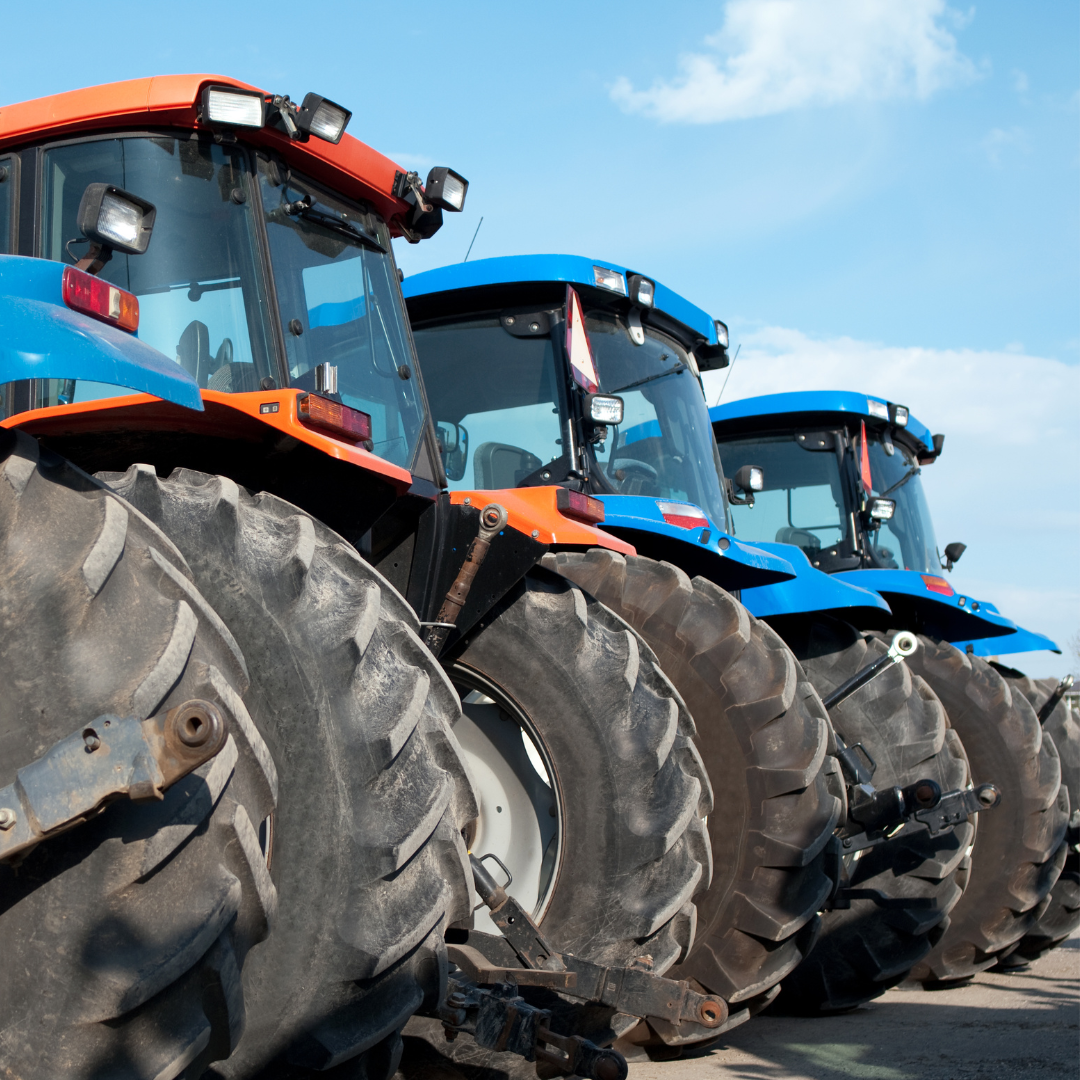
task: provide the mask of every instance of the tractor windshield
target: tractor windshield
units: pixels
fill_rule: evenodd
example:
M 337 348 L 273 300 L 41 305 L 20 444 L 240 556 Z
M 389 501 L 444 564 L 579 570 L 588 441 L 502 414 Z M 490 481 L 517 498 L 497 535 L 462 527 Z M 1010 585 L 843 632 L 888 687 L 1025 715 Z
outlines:
M 244 151 L 191 137 L 159 136 L 97 139 L 53 147 L 44 152 L 40 206 L 40 247 L 42 257 L 70 264 L 78 261 L 88 249 L 77 228 L 77 213 L 85 188 L 93 182 L 111 183 L 151 201 L 158 209 L 149 250 L 137 257 L 114 253 L 98 276 L 138 296 L 140 307 L 139 338 L 187 368 L 202 388 L 226 391 L 257 390 L 263 378 L 275 376 L 268 347 L 265 294 L 256 244 L 249 171 Z M 36 407 L 129 393 L 127 389 L 96 383 L 51 381 L 39 386 Z
M 670 338 L 647 329 L 643 345 L 634 344 L 624 320 L 610 313 L 590 312 L 586 321 L 602 392 L 620 396 L 624 402 L 623 424 L 609 428 L 606 440 L 588 447 L 595 469 L 613 492 L 692 502 L 702 508 L 721 529 L 726 526 L 720 464 L 701 387 L 691 368 L 686 350 Z
M 927 501 L 921 483 L 918 462 L 908 449 L 899 444 L 884 439 L 882 433 L 872 432 L 867 436 L 873 495 L 895 500 L 896 506 L 892 518 L 881 522 L 880 527 L 867 533 L 867 546 L 874 564 L 883 568 L 898 568 L 936 574 L 940 572 L 934 531 Z
M 496 317 L 464 320 L 416 330 L 415 338 L 424 373 L 424 380 L 450 489 L 508 489 L 529 481 L 536 484 L 565 479 L 570 461 L 564 454 L 564 393 L 557 373 L 551 336 L 517 337 Z
M 789 543 L 801 548 L 813 564 L 821 563 L 822 554 L 837 556 L 840 547 L 849 537 L 845 487 L 835 433 L 803 433 L 725 440 L 720 443 L 720 452 L 729 477 L 745 465 L 761 466 L 764 473 L 764 490 L 755 494 L 755 506 L 732 504 L 731 511 L 737 536 L 748 541 Z

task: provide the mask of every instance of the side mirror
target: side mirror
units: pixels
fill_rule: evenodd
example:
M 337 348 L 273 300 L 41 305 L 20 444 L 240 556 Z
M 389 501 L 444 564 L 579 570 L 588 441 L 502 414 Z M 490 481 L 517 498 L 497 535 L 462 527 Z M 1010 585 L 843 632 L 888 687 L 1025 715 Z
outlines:
M 966 549 L 966 545 L 959 542 L 952 542 L 946 546 L 944 551 L 945 557 L 943 568 L 950 572 L 955 564 L 959 560 Z
M 149 244 L 157 211 L 152 203 L 110 184 L 92 182 L 84 191 L 77 214 L 77 226 L 83 237 L 90 241 L 90 249 L 76 268 L 96 274 L 110 258 L 114 250 L 131 255 L 144 254 Z
M 729 488 L 729 500 L 736 505 L 746 505 L 752 508 L 755 503 L 754 493 L 762 491 L 764 487 L 764 471 L 762 467 L 753 465 L 744 465 L 738 469 L 731 481 Z M 740 497 L 735 494 L 736 490 L 745 493 Z
M 435 425 L 437 443 L 444 467 L 448 479 L 456 481 L 463 478 L 465 471 L 468 454 L 468 432 L 461 424 L 439 420 Z

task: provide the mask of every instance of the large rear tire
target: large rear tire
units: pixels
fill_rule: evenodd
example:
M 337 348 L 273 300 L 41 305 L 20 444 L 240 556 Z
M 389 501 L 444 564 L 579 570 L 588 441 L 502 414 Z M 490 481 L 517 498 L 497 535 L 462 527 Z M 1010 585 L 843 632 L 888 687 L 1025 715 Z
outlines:
M 811 954 L 785 981 L 774 1011 L 806 1015 L 847 1010 L 877 997 L 903 980 L 944 934 L 948 914 L 962 894 L 967 852 L 976 832 L 973 819 L 936 838 L 925 832 L 892 840 L 860 853 L 861 857 L 846 856 L 847 888 L 876 891 L 889 903 L 885 907 L 868 898 L 852 898 L 850 908 L 824 912 L 822 931 Z M 831 718 L 836 731 L 849 747 L 861 743 L 878 766 L 872 778 L 876 788 L 904 786 L 925 778 L 935 780 L 944 792 L 966 787 L 971 776 L 966 756 L 939 700 L 926 683 L 903 663 L 892 665 L 832 711 Z M 823 698 L 886 652 L 888 646 L 878 638 L 863 635 L 842 621 L 823 617 L 784 626 L 785 638 Z
M 546 556 L 545 563 L 589 591 L 643 635 L 694 716 L 698 745 L 717 799 L 710 829 L 714 870 L 712 887 L 698 902 L 698 943 L 671 974 L 724 997 L 732 1006 L 726 1028 L 746 1019 L 775 992 L 774 988 L 807 954 L 817 932 L 819 908 L 833 887 L 824 865 L 824 848 L 837 822 L 841 802 L 830 793 L 828 772 L 831 731 L 820 702 L 791 653 L 773 630 L 717 586 L 699 577 L 693 580 L 672 564 L 600 550 Z
M 985 661 L 963 653 L 951 645 L 920 636 L 920 647 L 906 662 L 929 683 L 941 701 L 968 754 L 974 784 L 995 783 L 1003 795 L 999 806 L 981 814 L 966 890 L 950 914 L 950 926 L 929 955 L 912 971 L 912 977 L 930 985 L 965 979 L 993 965 L 1002 952 L 1032 929 L 1042 911 L 1041 905 L 1060 873 L 1064 853 L 1060 851 L 1069 813 L 1059 797 L 1061 774 L 1059 758 L 1051 738 L 1044 738 L 1034 710 L 1021 693 L 1012 693 L 1006 680 Z
M 277 901 L 257 834 L 276 803 L 275 766 L 240 697 L 247 684 L 245 662 L 233 638 L 195 587 L 183 558 L 160 531 L 106 488 L 23 433 L 0 432 L 0 743 L 0 788 L 13 782 L 16 771 L 101 714 L 150 716 L 193 698 L 211 699 L 224 714 L 231 735 L 217 756 L 148 804 L 119 799 L 96 817 L 37 846 L 16 865 L 0 865 L 0 1074 L 22 1080 L 196 1078 L 211 1062 L 228 1056 L 244 1029 L 245 1005 L 240 973 L 251 946 L 265 936 Z
M 435 1003 L 446 967 L 442 941 L 445 925 L 468 915 L 470 889 L 462 829 L 476 814 L 474 797 L 450 726 L 460 714 L 456 696 L 443 671 L 419 639 L 417 618 L 397 592 L 340 537 L 289 503 L 267 494 L 252 495 L 228 479 L 180 469 L 162 482 L 148 466 L 135 466 L 108 481 L 163 528 L 185 554 L 198 581 L 246 651 L 252 683 L 247 702 L 281 767 L 281 797 L 274 824 L 271 870 L 281 897 L 275 933 L 262 949 L 254 951 L 245 974 L 249 1027 L 232 1058 L 215 1069 L 232 1080 L 255 1076 L 292 1077 L 339 1066 L 374 1080 L 393 1074 L 401 1052 L 400 1029 L 426 998 Z
M 1061 761 L 1062 785 L 1069 795 L 1070 820 L 1065 840 L 1065 860 L 1061 874 L 1044 902 L 1045 908 L 1034 926 L 1002 961 L 1004 967 L 1014 967 L 1034 961 L 1063 941 L 1080 926 L 1080 726 L 1065 700 L 1061 700 L 1042 724 L 1043 732 L 1053 739 Z M 1052 678 L 1035 680 L 1003 665 L 991 664 L 1008 681 L 1014 692 L 1018 690 L 1038 712 L 1057 688 L 1058 681 Z

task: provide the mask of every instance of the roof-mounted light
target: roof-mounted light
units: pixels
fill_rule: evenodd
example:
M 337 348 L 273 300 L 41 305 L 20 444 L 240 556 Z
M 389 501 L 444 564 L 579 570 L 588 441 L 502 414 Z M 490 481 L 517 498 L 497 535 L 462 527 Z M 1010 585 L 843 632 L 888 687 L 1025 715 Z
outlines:
M 640 275 L 634 274 L 629 276 L 629 295 L 631 300 L 644 307 L 653 308 L 655 300 L 655 283 Z
M 129 332 L 136 332 L 139 324 L 139 303 L 137 297 L 93 275 L 68 265 L 62 274 L 62 296 L 66 305 L 74 310 Z
M 662 501 L 657 500 L 657 505 L 665 522 L 670 525 L 685 529 L 692 529 L 709 526 L 708 518 L 702 510 L 695 505 L 686 503 Z
M 595 286 L 626 296 L 627 292 L 625 279 L 622 273 L 602 266 L 593 265 Z
M 202 118 L 204 122 L 232 127 L 262 128 L 265 123 L 266 104 L 262 93 L 240 90 L 235 88 L 208 86 L 202 92 Z
M 867 398 L 867 407 L 869 415 L 880 419 L 889 420 L 889 409 L 886 403 L 871 398 Z
M 890 420 L 894 425 L 901 427 L 907 426 L 909 418 L 909 409 L 904 406 L 890 403 L 888 407 Z
M 723 322 L 715 319 L 714 323 L 717 335 L 717 344 L 726 350 L 729 346 L 729 333 L 727 325 Z
M 463 208 L 468 188 L 468 180 L 448 167 L 434 167 L 429 172 L 424 190 L 424 195 L 427 201 L 437 207 L 452 212 L 461 212 Z
M 336 145 L 339 142 L 352 115 L 350 111 L 315 93 L 307 93 L 296 116 L 296 125 L 301 133 L 313 136 Z

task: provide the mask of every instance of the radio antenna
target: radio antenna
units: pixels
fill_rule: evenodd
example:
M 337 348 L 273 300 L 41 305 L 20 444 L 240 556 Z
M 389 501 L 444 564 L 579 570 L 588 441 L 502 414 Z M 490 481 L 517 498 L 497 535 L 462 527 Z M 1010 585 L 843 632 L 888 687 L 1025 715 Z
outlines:
M 715 404 L 719 405 L 721 399 L 726 388 L 727 383 L 736 361 L 740 350 L 741 350 L 741 342 L 740 342 L 728 368 L 726 376 L 719 395 Z
M 467 262 L 469 255 L 475 242 L 476 237 L 483 222 L 484 218 L 482 215 L 470 244 L 463 262 Z

